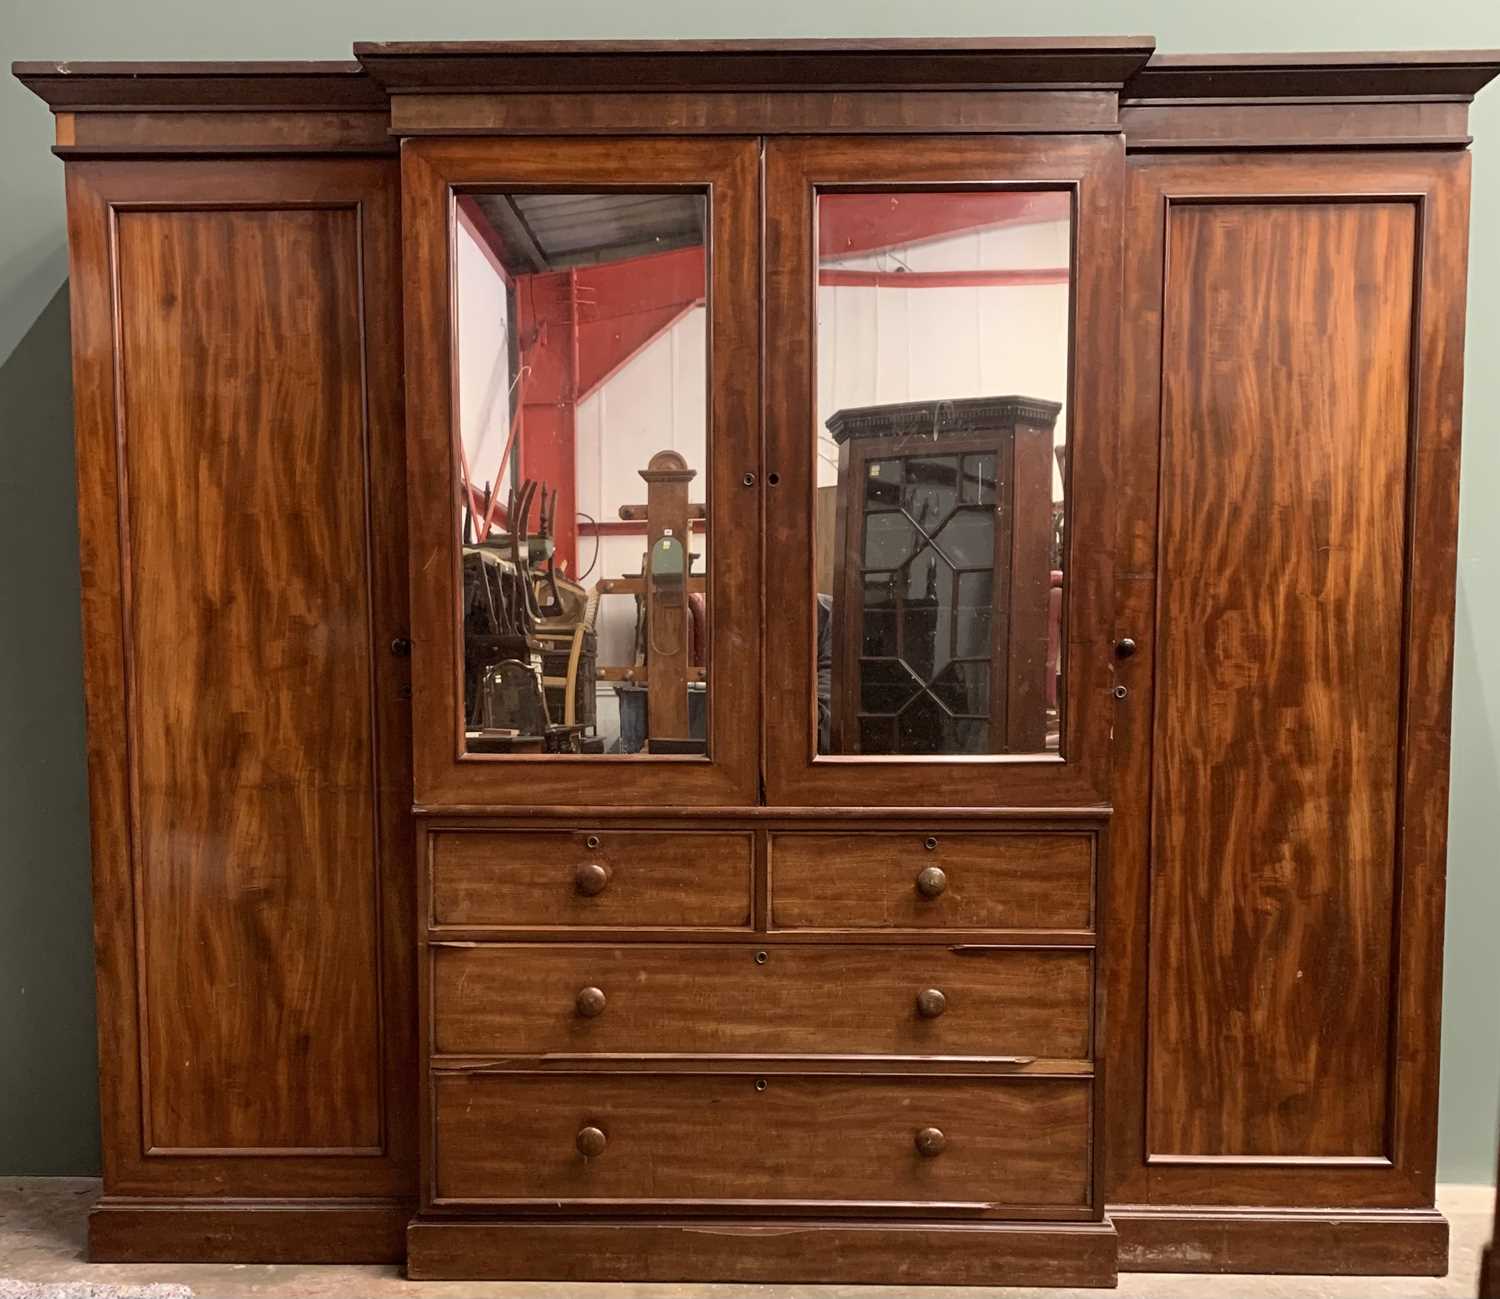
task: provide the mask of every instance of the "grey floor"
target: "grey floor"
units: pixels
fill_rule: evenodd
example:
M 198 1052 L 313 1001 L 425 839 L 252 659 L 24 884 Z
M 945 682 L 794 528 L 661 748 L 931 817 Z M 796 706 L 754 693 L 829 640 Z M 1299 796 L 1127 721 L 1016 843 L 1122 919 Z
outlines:
M 105 1296 L 119 1292 L 112 1287 L 171 1286 L 157 1293 L 235 1299 L 245 1296 L 444 1296 L 468 1299 L 749 1299 L 913 1299 L 911 1290 L 897 1287 L 678 1285 L 589 1285 L 534 1283 L 410 1283 L 393 1267 L 229 1265 L 90 1265 L 83 1258 L 87 1211 L 100 1189 L 93 1179 L 0 1179 L 0 1296 L 26 1294 L 29 1287 L 8 1286 L 6 1282 L 52 1283 L 32 1293 Z M 1450 1274 L 1444 1279 L 1122 1275 L 1119 1295 L 1206 1299 L 1251 1296 L 1279 1299 L 1474 1296 L 1479 1255 L 1493 1221 L 1494 1189 L 1486 1187 L 1443 1187 L 1437 1201 L 1452 1223 Z M 920 1290 L 918 1299 L 956 1299 L 1032 1295 L 1049 1299 L 1101 1294 L 1097 1291 L 932 1288 Z

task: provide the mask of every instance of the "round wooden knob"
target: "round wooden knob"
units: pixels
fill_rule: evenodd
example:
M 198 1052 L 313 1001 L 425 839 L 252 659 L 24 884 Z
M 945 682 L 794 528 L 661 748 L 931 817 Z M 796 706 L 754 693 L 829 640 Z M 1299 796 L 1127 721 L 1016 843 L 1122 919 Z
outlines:
M 929 866 L 920 871 L 916 878 L 916 886 L 919 893 L 925 898 L 932 899 L 941 895 L 947 887 L 947 878 L 945 873 L 941 868 L 934 866 Z
M 595 986 L 587 986 L 579 991 L 575 1000 L 577 1012 L 581 1017 L 592 1018 L 597 1016 L 603 1012 L 607 1003 L 606 995 L 603 990 Z
M 938 988 L 928 988 L 919 992 L 916 999 L 916 1004 L 919 1015 L 924 1018 L 931 1019 L 941 1016 L 946 1008 L 946 999 L 944 993 Z
M 595 1158 L 604 1152 L 607 1142 L 606 1134 L 596 1126 L 585 1126 L 579 1130 L 576 1139 L 576 1146 L 580 1154 L 587 1158 Z
M 575 884 L 578 892 L 586 896 L 595 896 L 602 892 L 608 885 L 611 873 L 609 868 L 599 863 L 586 863 L 579 866 L 575 873 Z
M 940 1129 L 935 1127 L 926 1127 L 921 1129 L 916 1133 L 915 1144 L 918 1151 L 923 1157 L 933 1157 L 943 1152 L 946 1147 L 946 1137 Z

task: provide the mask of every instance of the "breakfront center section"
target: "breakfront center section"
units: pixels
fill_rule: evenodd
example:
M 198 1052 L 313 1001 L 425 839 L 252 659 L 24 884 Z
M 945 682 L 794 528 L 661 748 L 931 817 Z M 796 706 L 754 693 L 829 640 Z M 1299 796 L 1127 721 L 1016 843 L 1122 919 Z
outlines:
M 1099 490 L 1118 313 L 1120 140 L 1074 136 L 797 137 L 421 138 L 404 145 L 420 931 L 423 1163 L 408 1266 L 415 1277 L 773 1275 L 794 1240 L 806 1278 L 881 1280 L 896 1250 L 911 1280 L 1058 1275 L 1096 1285 L 1113 1279 L 1115 1246 L 1096 1179 L 1096 895 L 1107 842 L 1108 542 Z

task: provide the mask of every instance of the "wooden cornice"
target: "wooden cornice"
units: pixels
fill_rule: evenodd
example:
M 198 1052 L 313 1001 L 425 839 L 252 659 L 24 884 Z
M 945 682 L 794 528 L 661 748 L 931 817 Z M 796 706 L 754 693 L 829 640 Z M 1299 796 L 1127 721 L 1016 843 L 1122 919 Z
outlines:
M 391 94 L 392 130 L 403 136 L 566 133 L 707 134 L 994 132 L 1118 132 L 1118 94 L 1127 78 L 1145 64 L 1155 44 L 1149 36 L 1068 39 L 952 39 L 385 43 L 355 44 L 356 57 Z
M 1153 54 L 1154 39 L 1143 36 L 1044 38 L 875 39 L 675 41 L 355 43 L 355 57 L 391 94 L 571 92 L 849 92 L 1026 89 L 1085 90 L 1119 88 Z
M 1468 102 L 1500 72 L 1500 51 L 1190 55 L 1156 55 L 1150 37 L 835 40 L 357 43 L 354 62 L 18 62 L 12 72 L 57 115 L 57 153 L 69 157 L 391 152 L 402 135 L 574 134 L 1123 132 L 1131 153 L 1229 149 L 1466 147 Z
M 50 106 L 56 120 L 55 153 L 67 158 L 232 156 L 252 154 L 393 153 L 397 146 L 389 131 L 389 98 L 357 62 L 345 61 L 239 62 L 17 62 L 12 73 Z
M 356 61 L 126 62 L 63 62 L 16 62 L 11 72 L 56 112 L 142 110 L 149 111 L 386 109 L 387 95 Z
M 1428 52 L 1356 52 L 1212 54 L 1156 54 L 1125 83 L 1123 102 L 1194 99 L 1233 101 L 1280 99 L 1410 99 L 1470 98 L 1500 73 L 1500 49 Z
M 1157 55 L 1125 83 L 1120 102 L 1120 118 L 1130 152 L 1345 148 L 1462 148 L 1468 146 L 1468 105 L 1475 94 L 1500 73 L 1500 50 L 1438 52 L 1290 53 L 1222 55 Z

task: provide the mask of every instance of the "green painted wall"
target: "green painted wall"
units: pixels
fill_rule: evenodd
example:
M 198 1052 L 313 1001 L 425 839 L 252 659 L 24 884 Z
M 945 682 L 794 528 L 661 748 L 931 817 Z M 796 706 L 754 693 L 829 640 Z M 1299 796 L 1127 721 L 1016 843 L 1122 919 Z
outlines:
M 67 340 L 66 262 L 62 167 L 50 154 L 51 120 L 43 105 L 6 76 L 0 83 L 0 875 L 0 1174 L 85 1174 L 98 1169 L 87 837 Z M 1500 7 L 1491 0 L 1266 0 L 1234 5 L 1205 0 L 1058 0 L 1020 5 L 994 0 L 935 0 L 895 5 L 856 0 L 759 0 L 755 5 L 699 0 L 556 0 L 541 4 L 371 0 L 264 0 L 242 5 L 197 0 L 14 0 L 0 17 L 2 59 L 347 58 L 353 39 L 1022 35 L 1153 33 L 1163 51 L 1500 47 Z M 1475 105 L 1476 158 L 1457 639 L 1447 957 L 1443 1042 L 1440 1177 L 1450 1181 L 1491 1181 L 1500 1090 L 1500 533 L 1500 85 Z

